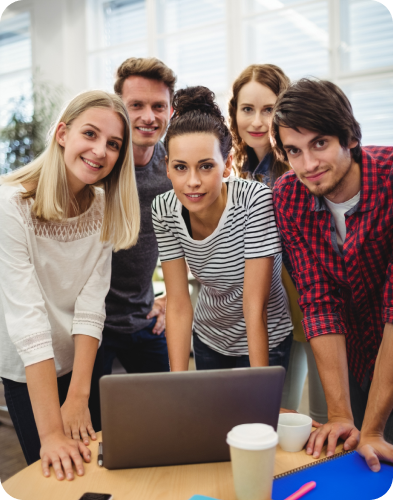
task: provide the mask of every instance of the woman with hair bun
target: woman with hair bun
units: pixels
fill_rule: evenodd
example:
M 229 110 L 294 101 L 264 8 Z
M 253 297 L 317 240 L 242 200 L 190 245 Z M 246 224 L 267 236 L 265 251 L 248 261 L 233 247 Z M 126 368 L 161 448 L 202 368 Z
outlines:
M 83 459 L 90 462 L 89 438 L 96 439 L 95 431 L 100 430 L 100 412 L 98 396 L 98 374 L 92 373 L 105 319 L 105 298 L 110 286 L 112 247 L 115 251 L 135 245 L 139 230 L 139 205 L 132 156 L 130 152 L 131 126 L 127 110 L 118 96 L 101 91 L 89 91 L 76 96 L 61 114 L 46 150 L 30 164 L 0 179 L 0 375 L 3 381 L 7 406 L 28 465 L 40 459 L 44 476 L 49 477 L 51 464 L 58 480 L 74 478 L 73 463 L 78 475 L 84 474 Z
M 273 107 L 279 94 L 289 86 L 290 80 L 278 66 L 271 64 L 255 64 L 247 67 L 235 80 L 232 87 L 232 97 L 229 102 L 230 128 L 234 143 L 234 161 L 239 177 L 263 182 L 272 189 L 276 179 L 289 170 L 289 165 L 276 159 L 273 154 L 270 142 L 270 130 Z M 282 280 L 287 293 L 293 326 L 293 344 L 287 343 L 285 351 L 281 351 L 280 356 L 285 358 L 284 364 L 288 369 L 284 387 L 282 405 L 293 410 L 298 410 L 308 367 L 309 375 L 309 395 L 310 415 L 318 422 L 327 422 L 327 405 L 311 347 L 306 341 L 302 325 L 303 316 L 297 302 L 298 295 L 290 274 L 292 268 L 284 248 L 283 250 Z
M 198 86 L 179 90 L 174 97 L 174 113 L 165 138 L 167 173 L 173 184 L 173 190 L 156 197 L 152 204 L 153 222 L 158 242 L 167 293 L 166 331 L 171 371 L 188 370 L 189 351 L 192 331 L 196 365 L 197 369 L 214 369 L 269 365 L 269 355 L 282 348 L 282 344 L 291 339 L 292 325 L 285 306 L 280 276 L 281 268 L 281 244 L 274 217 L 271 190 L 262 184 L 230 176 L 232 165 L 232 137 L 211 91 L 205 87 Z M 188 287 L 186 260 L 193 276 L 202 284 L 194 317 Z

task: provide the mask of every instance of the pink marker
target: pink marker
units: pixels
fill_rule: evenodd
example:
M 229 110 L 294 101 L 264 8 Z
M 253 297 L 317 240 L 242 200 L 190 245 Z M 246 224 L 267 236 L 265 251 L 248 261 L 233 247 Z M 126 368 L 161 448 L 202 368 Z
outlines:
M 304 485 L 298 490 L 285 499 L 286 500 L 297 500 L 304 496 L 304 495 L 312 490 L 316 487 L 316 482 L 314 481 L 310 481 L 312 482 L 309 482 Z

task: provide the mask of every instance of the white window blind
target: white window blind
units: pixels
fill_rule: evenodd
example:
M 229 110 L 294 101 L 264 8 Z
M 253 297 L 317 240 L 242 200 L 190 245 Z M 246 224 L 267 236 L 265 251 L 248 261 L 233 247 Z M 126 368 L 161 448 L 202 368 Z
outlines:
M 88 3 L 89 15 L 92 21 L 89 26 L 89 31 L 88 35 L 90 48 L 89 63 L 89 77 L 90 86 L 101 88 L 109 91 L 113 91 L 114 76 L 117 68 L 124 60 L 130 57 L 147 57 L 148 53 L 147 46 L 147 16 L 145 0 L 117 0 L 111 1 L 92 0 Z
M 259 63 L 272 63 L 281 67 L 291 79 L 296 79 L 306 75 L 323 76 L 329 76 L 329 31 L 328 2 L 310 2 L 293 7 L 289 3 L 276 0 L 252 1 L 254 8 L 258 7 L 257 11 L 263 9 L 263 13 L 257 15 L 252 12 L 248 14 L 245 19 L 243 32 L 245 36 L 244 45 L 244 60 L 246 64 Z
M 206 86 L 216 93 L 218 99 L 222 98 L 227 89 L 227 53 L 226 49 L 225 0 L 157 0 L 157 17 L 156 22 L 158 35 L 157 44 L 158 57 L 174 70 L 178 77 L 177 88 L 188 86 L 201 85 Z
M 0 20 L 0 123 L 0 127 L 5 125 L 9 118 L 12 101 L 22 96 L 31 96 L 31 48 L 30 25 L 30 17 L 29 13 L 24 13 Z
M 343 86 L 343 90 L 349 98 L 353 107 L 355 116 L 361 125 L 362 133 L 362 145 L 393 145 L 393 128 L 391 124 L 393 123 L 393 76 L 389 78 L 384 78 L 361 82 L 355 82 L 350 85 Z
M 314 76 L 331 80 L 343 88 L 351 100 L 356 116 L 363 128 L 364 143 L 393 145 L 392 128 L 393 30 L 393 20 L 387 8 L 375 0 L 113 0 L 88 0 L 90 7 L 88 19 L 91 25 L 89 56 L 90 86 L 112 90 L 114 73 L 118 65 L 129 56 L 156 56 L 163 60 L 178 75 L 178 88 L 188 85 L 205 85 L 215 92 L 222 109 L 226 111 L 232 78 L 250 63 L 272 63 L 282 67 L 291 79 Z
M 104 38 L 106 46 L 118 45 L 127 42 L 131 42 L 147 38 L 146 5 L 144 0 L 120 0 L 116 1 L 104 2 L 103 7 L 105 19 L 105 27 Z
M 341 68 L 343 72 L 366 70 L 377 68 L 382 68 L 388 66 L 393 66 L 393 25 L 392 16 L 386 7 L 377 1 L 365 0 L 341 0 L 341 15 L 342 19 L 341 26 Z

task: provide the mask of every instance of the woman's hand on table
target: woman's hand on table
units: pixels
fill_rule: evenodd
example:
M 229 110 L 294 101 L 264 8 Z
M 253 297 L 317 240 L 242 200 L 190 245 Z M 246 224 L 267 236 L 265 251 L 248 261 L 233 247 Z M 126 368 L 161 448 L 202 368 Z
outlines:
M 299 413 L 295 410 L 291 410 L 283 408 L 280 408 L 280 413 Z M 323 424 L 316 422 L 313 418 L 312 420 L 312 425 L 314 428 L 318 428 L 322 426 Z
M 64 432 L 67 437 L 78 441 L 82 438 L 84 445 L 89 445 L 89 435 L 93 441 L 97 439 L 95 432 L 92 425 L 90 413 L 88 406 L 88 398 L 80 397 L 82 398 L 68 398 L 68 396 L 61 409 L 61 414 L 64 428 Z
M 81 441 L 77 441 L 62 434 L 50 434 L 44 438 L 41 438 L 41 448 L 40 452 L 42 469 L 45 477 L 50 477 L 50 465 L 52 465 L 58 480 L 63 480 L 65 477 L 68 481 L 74 479 L 73 462 L 79 476 L 84 475 L 84 469 L 82 457 L 86 462 L 90 462 L 91 456 L 91 452 Z
M 380 462 L 381 461 L 393 462 L 393 446 L 385 441 L 382 435 L 361 435 L 357 450 L 360 455 L 364 457 L 370 469 L 375 472 L 377 472 L 381 469 Z

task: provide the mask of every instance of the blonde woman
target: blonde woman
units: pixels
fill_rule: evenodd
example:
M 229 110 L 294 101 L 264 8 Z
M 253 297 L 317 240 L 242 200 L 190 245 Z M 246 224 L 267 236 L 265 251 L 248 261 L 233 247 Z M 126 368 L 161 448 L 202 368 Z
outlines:
M 102 91 L 91 91 L 79 95 L 72 100 L 61 115 L 47 149 L 33 162 L 0 180 L 0 375 L 3 380 L 7 405 L 28 465 L 41 457 L 44 476 L 49 476 L 52 463 L 57 479 L 73 479 L 73 461 L 78 475 L 84 474 L 83 460 L 90 461 L 89 438 L 96 439 L 92 420 L 98 417 L 99 409 L 96 398 L 98 379 L 92 381 L 92 372 L 105 318 L 104 300 L 109 288 L 112 250 L 128 248 L 136 243 L 139 229 L 139 206 L 130 147 L 130 124 L 127 111 L 120 98 Z

